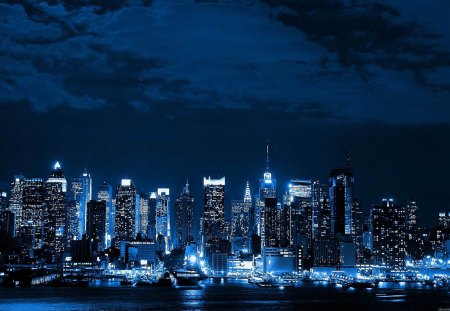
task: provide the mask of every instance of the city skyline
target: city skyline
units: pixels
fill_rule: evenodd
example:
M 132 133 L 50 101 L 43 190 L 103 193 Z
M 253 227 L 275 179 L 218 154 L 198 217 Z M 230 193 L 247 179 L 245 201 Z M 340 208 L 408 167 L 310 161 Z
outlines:
M 231 219 L 231 209 L 232 201 L 241 199 L 245 192 L 242 188 L 241 183 L 249 182 L 248 183 L 251 190 L 257 192 L 260 183 L 264 174 L 262 173 L 260 177 L 252 178 L 243 178 L 238 180 L 238 184 L 233 186 L 230 192 L 230 182 L 227 183 L 227 193 L 225 197 L 225 209 L 227 219 Z M 348 163 L 348 158 L 341 166 L 330 170 L 331 172 L 327 178 L 320 179 L 309 176 L 295 176 L 280 183 L 276 189 L 280 191 L 279 198 L 281 199 L 286 191 L 287 193 L 293 180 L 304 180 L 317 181 L 328 185 L 328 180 L 334 171 L 344 169 Z M 366 213 L 372 205 L 377 203 L 380 199 L 392 199 L 398 204 L 405 205 L 410 200 L 418 201 L 421 207 L 423 203 L 416 199 L 417 196 L 412 195 L 408 196 L 403 200 L 399 199 L 395 193 L 380 193 L 375 201 L 368 203 L 366 198 L 359 196 L 357 191 L 354 196 L 365 203 L 363 209 Z M 163 184 L 153 181 L 154 186 L 145 188 L 140 184 L 136 183 L 136 189 L 137 193 L 149 194 L 162 187 L 176 191 L 180 191 L 185 188 L 185 183 L 181 182 L 178 184 L 172 181 L 169 184 L 174 186 L 169 187 L 167 183 Z M 95 176 L 92 177 L 91 186 L 94 189 L 98 189 L 104 183 L 114 186 L 120 185 L 122 180 L 127 179 L 134 181 L 137 180 L 126 175 L 121 177 L 117 177 L 114 181 L 100 179 Z M 206 177 L 211 178 L 223 176 L 224 174 L 216 175 L 203 175 L 197 182 L 193 179 L 189 177 L 184 177 L 184 180 L 188 179 L 195 181 L 189 186 L 193 186 L 194 192 L 197 196 L 202 193 L 201 179 Z M 420 222 L 424 223 L 423 219 L 435 221 L 434 217 L 437 214 L 432 214 L 430 218 L 422 216 L 426 213 L 419 207 L 418 212 Z M 67 175 L 68 180 L 81 179 L 82 176 L 87 174 L 91 177 L 90 169 L 84 168 L 78 177 L 71 176 Z M 7 193 L 9 199 L 11 192 L 11 183 L 2 182 L 1 184 L 8 185 L 0 189 L 0 190 Z M 45 173 L 39 177 L 33 177 L 26 174 L 15 174 L 11 179 L 15 176 L 23 176 L 27 178 L 37 178 L 45 179 Z M 60 161 L 56 161 L 51 163 L 50 167 L 58 166 L 62 167 L 61 163 L 65 163 Z M 442 208 L 437 210 L 439 212 L 447 212 L 448 210 L 443 203 Z M 197 207 L 194 212 L 198 215 L 200 207 L 196 205 Z M 432 226 L 434 223 L 425 222 L 427 226 Z M 92 198 L 97 197 L 94 194 Z M 262 171 L 267 172 L 267 169 Z M 94 190 L 93 194 L 97 193 Z M 276 175 L 273 174 L 276 179 Z M 230 195 L 231 192 L 233 196 Z

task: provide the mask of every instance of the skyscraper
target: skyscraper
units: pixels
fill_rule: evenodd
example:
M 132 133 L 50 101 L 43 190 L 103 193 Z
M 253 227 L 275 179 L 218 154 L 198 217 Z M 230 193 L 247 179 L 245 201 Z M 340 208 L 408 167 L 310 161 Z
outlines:
M 26 256 L 33 256 L 33 248 L 40 248 L 43 243 L 43 229 L 44 207 L 44 179 L 36 178 L 25 179 L 25 178 L 20 181 L 21 185 L 21 193 L 15 192 L 13 202 L 21 205 L 21 207 L 15 207 L 21 210 L 21 221 L 16 229 L 16 234 L 22 238 L 22 254 Z M 17 187 L 19 184 L 16 179 L 13 187 Z
M 87 238 L 92 240 L 92 248 L 94 252 L 99 252 L 104 250 L 106 246 L 106 201 L 98 201 L 92 200 L 88 202 L 87 212 L 87 216 L 86 233 Z
M 139 204 L 139 225 L 138 232 L 144 236 L 144 237 L 148 237 L 148 233 L 149 213 L 149 200 L 147 194 L 143 193 L 142 192 L 139 196 L 140 203 Z
M 241 252 L 248 253 L 250 250 L 250 215 L 252 207 L 252 202 L 250 190 L 249 182 L 247 181 L 243 200 L 232 200 L 232 214 L 231 233 L 232 251 L 236 253 Z
M 302 255 L 304 259 L 312 257 L 312 245 L 314 237 L 313 206 L 313 184 L 311 180 L 290 180 L 287 199 L 284 204 L 289 207 L 290 213 L 290 240 L 292 246 L 300 247 L 302 250 Z
M 170 233 L 171 229 L 170 222 L 170 189 L 166 188 L 158 188 L 157 194 L 156 209 L 156 240 L 161 242 L 160 244 L 164 243 L 164 251 L 168 253 L 171 249 L 171 237 Z
M 105 201 L 106 207 L 106 243 L 107 247 L 111 247 L 111 241 L 114 237 L 115 219 L 115 206 L 113 198 L 113 193 L 112 186 L 105 182 L 98 186 L 97 201 Z
M 264 218 L 266 213 L 265 212 L 265 198 L 276 198 L 276 179 L 273 179 L 269 167 L 269 145 L 267 142 L 266 151 L 266 170 L 259 182 L 259 192 L 256 197 L 255 204 L 255 229 L 256 234 L 260 236 L 263 244 L 264 238 L 264 232 L 265 228 L 264 226 L 265 222 Z
M 80 212 L 80 231 L 82 234 L 86 232 L 85 225 L 86 227 L 86 218 L 87 204 L 91 199 L 92 201 L 92 180 L 90 175 L 85 169 L 85 171 L 80 178 L 81 182 L 82 190 L 82 194 L 80 198 L 81 207 Z
M 354 197 L 353 201 L 352 212 L 352 239 L 355 244 L 356 250 L 356 256 L 357 262 L 362 263 L 363 259 L 364 251 L 363 237 L 364 225 L 364 214 L 360 203 L 358 199 Z
M 184 247 L 192 242 L 194 238 L 193 235 L 193 228 L 194 206 L 194 196 L 190 193 L 189 182 L 187 181 L 185 186 L 182 191 L 180 195 L 176 200 L 175 208 L 176 212 L 176 243 L 178 247 Z
M 156 239 L 156 216 L 157 196 L 157 192 L 150 192 L 149 197 L 149 207 L 148 224 L 148 228 L 147 230 L 148 234 L 148 238 L 154 240 Z
M 92 180 L 89 173 L 86 170 L 81 176 L 76 178 L 72 178 L 70 184 L 68 200 L 67 231 L 67 235 L 71 238 L 81 239 L 81 237 L 86 231 L 86 216 L 87 204 L 92 198 Z
M 24 177 L 22 176 L 16 175 L 18 176 L 15 176 L 13 181 L 11 184 L 11 196 L 9 200 L 9 207 L 11 211 L 15 214 L 15 224 L 16 232 L 22 225 L 23 202 L 23 189 Z
M 312 203 L 313 225 L 313 238 L 316 239 L 321 238 L 320 234 L 321 212 L 323 208 L 323 204 L 329 202 L 328 197 L 328 186 L 320 183 L 321 182 L 317 180 L 312 183 Z M 329 233 L 326 237 L 329 238 Z
M 392 199 L 383 199 L 382 203 L 377 205 L 372 205 L 372 220 L 373 256 L 374 264 L 396 270 L 403 269 L 405 265 L 405 240 L 406 236 L 405 215 L 405 207 L 396 205 Z
M 116 205 L 115 223 L 115 238 L 119 241 L 132 240 L 135 236 L 136 205 L 136 189 L 133 183 L 130 179 L 122 179 L 121 183 L 118 187 L 117 185 L 115 201 Z
M 81 239 L 82 234 L 81 217 L 80 215 L 81 211 L 82 181 L 78 178 L 72 178 L 70 182 L 68 198 L 67 206 L 66 225 L 67 237 L 69 241 L 75 239 Z
M 44 220 L 43 229 L 44 241 L 49 247 L 55 261 L 59 257 L 64 249 L 66 240 L 65 239 L 66 213 L 66 202 L 67 182 L 65 178 L 59 162 L 56 163 L 52 172 L 44 185 Z
M 354 179 L 350 164 L 350 159 L 348 158 L 346 167 L 342 169 L 335 169 L 331 171 L 329 180 L 330 182 L 329 194 L 330 200 L 331 222 L 331 238 L 338 238 L 345 235 L 350 235 L 352 231 L 352 217 L 353 195 L 353 185 Z
M 278 222 L 278 205 L 277 198 L 271 197 L 266 197 L 264 203 L 264 217 L 261 218 L 264 220 L 263 227 L 264 227 L 262 241 L 262 247 L 279 247 L 278 232 L 277 228 Z
M 417 213 L 418 209 L 417 202 L 414 200 L 409 200 L 406 205 L 406 216 L 405 214 L 406 220 L 406 231 L 408 235 L 411 235 L 411 240 L 413 235 L 417 229 L 418 225 L 418 218 Z
M 8 204 L 7 193 L 3 191 L 0 190 L 0 212 L 6 210 L 8 208 Z
M 218 179 L 204 178 L 204 229 L 204 242 L 219 240 L 223 238 L 224 234 L 222 231 L 225 226 L 224 220 L 225 214 L 224 215 L 225 201 L 225 177 Z

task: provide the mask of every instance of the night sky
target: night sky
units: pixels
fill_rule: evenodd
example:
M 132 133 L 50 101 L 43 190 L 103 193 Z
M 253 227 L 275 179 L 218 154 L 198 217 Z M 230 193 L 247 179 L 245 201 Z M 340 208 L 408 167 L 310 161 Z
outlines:
M 28 177 L 47 177 L 55 160 L 59 160 L 67 177 L 76 177 L 86 168 L 91 172 L 95 186 L 105 180 L 115 186 L 125 177 L 132 178 L 140 191 L 155 191 L 157 187 L 170 187 L 173 198 L 179 193 L 188 177 L 197 201 L 197 214 L 202 209 L 202 176 L 226 177 L 226 206 L 230 210 L 231 200 L 243 198 L 246 179 L 250 181 L 253 194 L 257 192 L 257 182 L 265 170 L 266 139 L 270 140 L 271 170 L 277 180 L 280 199 L 290 178 L 327 180 L 330 169 L 345 165 L 346 152 L 351 153 L 355 182 L 355 194 L 366 208 L 387 196 L 402 204 L 410 197 L 418 201 L 423 224 L 434 225 L 438 211 L 450 211 L 450 21 L 450 2 L 446 0 L 393 0 L 373 1 L 289 0 L 145 1 L 64 1 L 8 1 L 0 6 L 0 188 L 9 190 L 13 175 L 21 173 Z

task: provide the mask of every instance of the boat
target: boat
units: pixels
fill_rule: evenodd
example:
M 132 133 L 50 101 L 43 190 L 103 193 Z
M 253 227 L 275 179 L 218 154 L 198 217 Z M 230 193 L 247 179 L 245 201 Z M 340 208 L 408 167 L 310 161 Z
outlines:
M 368 278 L 357 278 L 352 281 L 349 282 L 347 286 L 349 287 L 356 288 L 373 288 L 375 285 L 372 279 Z
M 89 285 L 89 280 L 78 277 L 65 277 L 63 278 L 56 279 L 47 284 L 48 286 L 55 287 L 88 287 Z
M 200 272 L 195 269 L 177 269 L 173 274 L 176 279 L 178 287 L 179 286 L 198 286 L 199 281 L 200 281 L 206 278 L 207 277 Z
M 163 276 L 158 279 L 159 280 L 151 285 L 155 286 L 170 287 L 174 284 L 173 283 L 169 272 L 165 272 Z
M 339 284 L 343 285 L 347 283 L 348 283 L 348 277 L 344 271 L 333 271 L 329 277 L 329 280 L 331 284 Z
M 256 282 L 255 283 L 258 287 L 267 288 L 280 288 L 293 287 L 293 283 L 278 279 L 270 278 L 265 278 L 264 280 Z

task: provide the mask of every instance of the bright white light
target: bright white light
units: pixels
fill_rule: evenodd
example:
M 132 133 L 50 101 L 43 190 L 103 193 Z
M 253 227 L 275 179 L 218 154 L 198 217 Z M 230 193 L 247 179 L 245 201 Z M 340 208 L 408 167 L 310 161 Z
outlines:
M 207 263 L 203 260 L 201 260 L 200 263 L 201 267 L 204 267 L 206 264 Z
M 161 196 L 163 194 L 168 195 L 166 196 L 170 195 L 170 189 L 168 188 L 158 188 L 157 190 L 158 196 Z
M 190 263 L 193 264 L 197 261 L 197 259 L 195 255 L 191 255 L 189 258 Z
M 55 170 L 60 169 L 61 169 L 60 163 L 57 161 L 54 166 L 54 168 Z
M 122 179 L 121 182 L 121 186 L 130 186 L 131 184 L 131 180 L 129 179 Z

